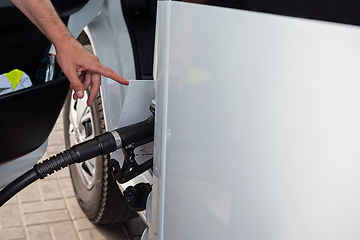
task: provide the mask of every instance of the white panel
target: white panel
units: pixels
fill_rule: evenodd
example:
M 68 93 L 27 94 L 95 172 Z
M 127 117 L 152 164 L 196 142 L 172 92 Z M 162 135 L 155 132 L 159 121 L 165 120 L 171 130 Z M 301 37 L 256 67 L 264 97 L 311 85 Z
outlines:
M 151 103 L 151 99 L 155 97 L 154 80 L 130 80 L 126 95 L 122 109 L 118 127 L 122 127 L 136 123 L 142 121 L 153 115 L 149 108 Z M 144 156 L 149 154 L 153 154 L 153 141 L 144 145 L 135 148 L 134 152 L 136 156 L 136 161 L 139 165 L 143 163 L 151 158 L 151 156 Z M 130 186 L 134 186 L 139 183 L 143 183 L 152 182 L 152 177 L 151 172 L 147 171 L 123 184 L 119 184 L 122 191 Z M 122 150 L 123 149 L 119 149 L 112 153 L 110 157 L 119 161 L 121 167 L 123 165 L 124 157 Z M 139 212 L 140 216 L 146 221 L 145 211 L 141 211 L 143 212 Z M 148 153 L 146 154 L 140 154 L 142 153 Z
M 165 149 L 164 155 L 157 155 L 166 166 L 157 178 L 165 177 L 165 194 L 164 239 L 198 240 L 203 239 L 265 239 L 269 240 L 320 239 L 360 239 L 360 86 L 360 31 L 358 27 L 201 5 L 176 2 L 172 2 L 169 65 L 157 79 L 158 89 L 157 101 L 169 101 L 164 105 L 162 120 L 166 119 L 165 129 L 155 137 L 155 152 Z
M 149 108 L 151 103 L 151 99 L 155 97 L 154 80 L 131 80 L 130 82 L 122 109 L 119 123 L 119 127 L 123 127 L 139 122 L 143 121 L 152 115 L 152 113 Z M 136 159 L 137 164 L 142 164 L 150 158 L 147 156 L 140 156 L 141 151 L 153 154 L 153 142 L 137 147 L 134 151 L 135 155 L 139 154 L 139 155 Z M 119 161 L 121 166 L 122 166 L 124 159 L 122 149 L 118 149 L 118 150 L 112 153 L 111 157 Z M 125 185 L 134 185 L 138 182 L 130 182 Z
M 41 159 L 44 155 L 46 151 L 48 143 L 47 139 L 41 146 L 32 152 L 24 156 L 10 162 L 0 165 L 0 189 L 1 189 L 24 173 L 28 171 L 30 169 L 40 160 L 47 160 L 45 159 Z
M 166 155 L 166 146 L 167 106 L 168 65 L 169 39 L 170 2 L 158 1 L 157 9 L 155 45 L 154 68 L 154 76 L 156 88 L 156 105 L 155 124 L 154 143 L 153 184 L 152 196 L 151 221 L 149 225 L 149 240 L 159 239 L 163 239 L 164 209 L 164 203 L 165 171 L 166 167 L 165 163 Z

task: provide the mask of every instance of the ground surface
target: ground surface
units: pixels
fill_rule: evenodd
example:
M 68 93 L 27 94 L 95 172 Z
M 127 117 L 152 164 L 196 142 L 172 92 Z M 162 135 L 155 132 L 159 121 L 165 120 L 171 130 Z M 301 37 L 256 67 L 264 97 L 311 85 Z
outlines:
M 95 226 L 88 220 L 82 212 L 75 198 L 68 168 L 54 174 L 43 180 L 39 180 L 26 188 L 14 197 L 2 207 L 0 209 L 0 240 L 19 239 L 35 240 L 62 239 L 67 240 L 78 239 L 85 240 L 99 239 L 139 240 L 145 227 L 145 225 L 139 217 L 128 222 L 109 226 Z M 63 133 L 63 116 L 61 114 L 49 138 L 48 148 L 42 160 L 60 152 L 65 149 Z

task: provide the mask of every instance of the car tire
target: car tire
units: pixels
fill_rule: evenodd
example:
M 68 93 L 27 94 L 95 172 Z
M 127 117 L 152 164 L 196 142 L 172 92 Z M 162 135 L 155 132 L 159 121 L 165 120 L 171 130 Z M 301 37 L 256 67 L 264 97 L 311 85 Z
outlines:
M 81 208 L 89 220 L 96 224 L 110 224 L 128 220 L 136 215 L 134 211 L 130 209 L 111 173 L 110 160 L 110 155 L 104 155 L 79 164 L 70 165 L 70 174 L 76 198 Z M 73 91 L 71 91 L 67 98 L 64 109 L 64 131 L 66 148 L 105 132 L 106 130 L 100 93 L 99 91 L 93 103 L 90 108 L 86 106 L 86 96 L 82 99 L 74 100 L 72 98 Z M 80 114 L 80 118 L 72 116 L 72 115 Z M 74 126 L 75 124 L 71 122 L 77 121 L 78 126 Z M 82 117 L 89 116 L 86 118 Z

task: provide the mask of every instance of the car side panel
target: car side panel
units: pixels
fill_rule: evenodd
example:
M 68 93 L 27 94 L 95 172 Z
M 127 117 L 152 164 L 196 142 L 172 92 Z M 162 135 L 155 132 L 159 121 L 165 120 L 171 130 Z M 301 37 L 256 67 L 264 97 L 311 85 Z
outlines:
M 303 239 L 359 239 L 360 209 L 360 174 L 360 127 L 360 67 L 360 27 L 210 6 L 179 2 L 159 1 L 159 19 L 169 22 L 169 29 L 159 20 L 157 28 L 156 53 L 157 117 L 155 139 L 153 210 L 149 239 L 269 239 L 274 240 Z

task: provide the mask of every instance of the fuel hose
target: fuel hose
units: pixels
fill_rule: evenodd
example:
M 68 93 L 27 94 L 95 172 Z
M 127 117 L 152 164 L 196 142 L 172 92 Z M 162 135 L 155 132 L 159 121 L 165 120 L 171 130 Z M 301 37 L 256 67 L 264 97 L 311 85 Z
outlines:
M 42 162 L 34 165 L 34 167 L 16 179 L 0 191 L 0 207 L 20 191 L 38 179 L 42 179 L 63 168 L 75 163 L 80 163 L 95 157 L 108 154 L 118 149 L 143 140 L 144 139 L 153 139 L 154 133 L 154 114 L 146 120 L 105 133 L 97 136 L 92 139 L 73 146 L 69 149 L 57 154 Z

